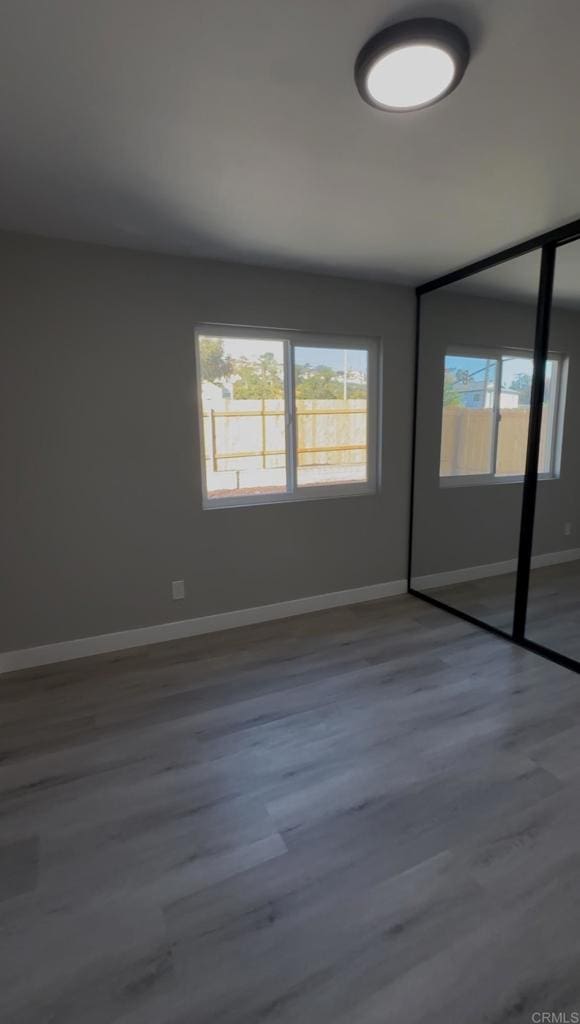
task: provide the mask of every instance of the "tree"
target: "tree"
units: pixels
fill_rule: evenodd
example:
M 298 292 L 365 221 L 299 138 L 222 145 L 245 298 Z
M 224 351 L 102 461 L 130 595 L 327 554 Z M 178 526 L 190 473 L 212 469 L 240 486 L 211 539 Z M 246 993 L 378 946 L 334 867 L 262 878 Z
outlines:
M 523 372 L 519 372 L 514 378 L 511 384 L 511 389 L 517 391 L 519 394 L 519 405 L 529 405 L 531 396 L 532 378 L 530 374 Z
M 233 368 L 233 359 L 224 353 L 224 344 L 222 338 L 204 337 L 200 339 L 200 362 L 202 379 L 209 382 L 214 383 L 221 381 L 231 376 Z
M 341 400 L 345 398 L 344 376 L 343 372 L 335 370 L 328 366 L 324 365 L 313 366 L 308 364 L 296 364 L 296 398 L 301 399 L 318 399 Z M 347 374 L 346 387 L 346 398 L 351 399 L 366 399 L 367 395 L 366 385 L 360 379 L 350 380 Z
M 297 364 L 296 369 L 296 398 L 301 399 L 339 399 L 343 397 L 343 383 L 338 380 L 336 372 L 330 367 L 321 365 L 314 367 L 309 364 Z
M 255 361 L 251 361 L 244 357 L 234 362 L 233 372 L 237 378 L 233 385 L 233 399 L 272 399 L 283 398 L 284 394 L 280 364 L 276 360 L 273 353 L 266 352 Z
M 446 371 L 444 378 L 444 389 L 443 404 L 445 407 L 452 406 L 457 406 L 461 404 L 461 398 L 459 393 L 454 386 L 457 381 L 454 371 Z
M 347 397 L 350 399 L 367 399 L 367 390 L 366 383 L 362 384 L 358 382 L 347 381 Z

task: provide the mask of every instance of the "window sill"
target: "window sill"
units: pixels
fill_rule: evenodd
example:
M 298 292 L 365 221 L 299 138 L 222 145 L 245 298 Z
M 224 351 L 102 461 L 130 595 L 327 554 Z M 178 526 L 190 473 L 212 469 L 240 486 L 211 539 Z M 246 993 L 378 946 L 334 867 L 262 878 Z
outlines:
M 267 494 L 214 499 L 204 499 L 202 505 L 204 511 L 210 510 L 279 505 L 317 500 L 321 501 L 331 499 L 376 495 L 378 488 L 365 484 L 358 486 L 342 487 L 338 485 L 334 486 L 305 488 L 295 492 L 280 494 Z
M 490 486 L 516 484 L 523 485 L 525 477 L 523 475 L 519 476 L 494 476 L 490 475 L 480 476 L 474 474 L 452 477 L 439 477 L 439 486 L 443 489 L 461 487 L 471 487 Z M 538 482 L 547 481 L 554 481 L 560 478 L 553 474 L 538 474 Z

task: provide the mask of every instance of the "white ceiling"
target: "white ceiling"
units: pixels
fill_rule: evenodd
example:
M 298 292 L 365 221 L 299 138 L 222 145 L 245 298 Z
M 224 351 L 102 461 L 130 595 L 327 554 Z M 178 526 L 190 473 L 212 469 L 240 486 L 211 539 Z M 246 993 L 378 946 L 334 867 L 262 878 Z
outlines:
M 580 215 L 580 134 L 578 127 L 580 4 L 577 0 L 467 0 L 457 3 L 420 3 L 386 0 L 3 0 L 0 4 L 0 127 L 3 151 L 0 166 L 0 227 L 164 251 L 419 282 Z M 457 92 L 435 107 L 407 115 L 387 114 L 364 105 L 353 84 L 353 66 L 358 50 L 370 35 L 391 21 L 416 15 L 445 16 L 465 29 L 473 44 L 473 60 Z

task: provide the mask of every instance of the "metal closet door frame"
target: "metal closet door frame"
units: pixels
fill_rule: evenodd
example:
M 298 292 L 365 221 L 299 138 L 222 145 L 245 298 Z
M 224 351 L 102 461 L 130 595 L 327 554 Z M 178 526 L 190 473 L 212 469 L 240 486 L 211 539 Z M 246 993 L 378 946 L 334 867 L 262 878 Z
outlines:
M 557 248 L 580 238 L 580 219 L 511 247 L 419 286 L 416 290 L 415 351 L 410 506 L 408 560 L 408 593 L 426 602 L 580 674 L 580 662 L 525 637 L 537 495 L 538 473 L 546 368 L 549 347 L 550 325 Z M 537 250 L 541 250 L 541 262 L 537 297 L 533 362 L 534 368 L 531 394 L 525 472 L 523 484 L 513 625 L 511 632 L 507 632 L 448 605 L 412 587 L 413 525 L 416 498 L 415 481 L 417 437 L 419 363 L 421 340 L 421 299 L 426 294 Z

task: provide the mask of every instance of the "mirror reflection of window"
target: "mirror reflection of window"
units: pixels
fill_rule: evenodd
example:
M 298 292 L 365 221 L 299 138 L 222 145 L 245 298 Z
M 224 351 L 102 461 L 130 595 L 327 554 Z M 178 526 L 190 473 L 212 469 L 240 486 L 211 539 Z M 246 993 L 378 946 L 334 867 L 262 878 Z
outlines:
M 525 472 L 534 358 L 530 354 L 514 352 L 498 354 L 496 358 L 455 353 L 445 355 L 440 464 L 441 480 L 468 478 L 470 484 L 523 478 Z M 539 467 L 540 477 L 558 476 L 563 404 L 565 399 L 561 357 L 551 355 L 547 362 Z

